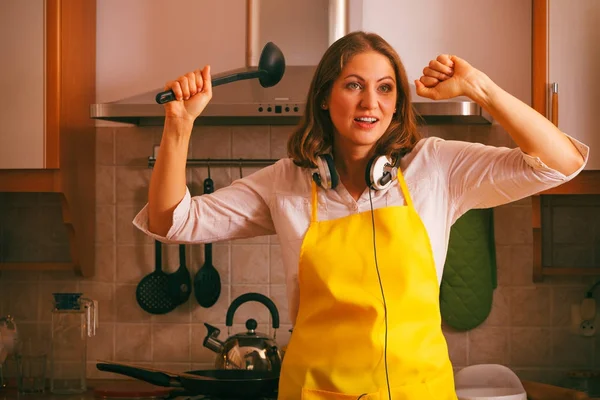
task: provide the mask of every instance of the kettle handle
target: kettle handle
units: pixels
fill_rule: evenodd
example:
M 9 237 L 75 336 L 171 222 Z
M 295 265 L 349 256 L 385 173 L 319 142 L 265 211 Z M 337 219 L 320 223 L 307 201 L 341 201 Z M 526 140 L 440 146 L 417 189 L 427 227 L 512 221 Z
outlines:
M 276 306 L 272 300 L 265 296 L 259 293 L 250 292 L 243 294 L 235 299 L 231 304 L 227 312 L 226 319 L 226 326 L 231 327 L 233 324 L 233 318 L 236 311 L 242 304 L 251 301 L 255 301 L 260 303 L 266 306 L 269 310 L 271 314 L 272 320 L 272 327 L 275 329 L 279 328 L 279 314 Z

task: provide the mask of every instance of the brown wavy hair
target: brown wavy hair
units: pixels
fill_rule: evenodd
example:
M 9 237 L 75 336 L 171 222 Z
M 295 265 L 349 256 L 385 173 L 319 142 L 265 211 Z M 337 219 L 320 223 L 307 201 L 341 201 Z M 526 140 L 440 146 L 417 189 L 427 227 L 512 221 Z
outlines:
M 353 56 L 369 51 L 375 51 L 387 57 L 395 71 L 397 92 L 396 112 L 393 116 L 389 127 L 375 145 L 375 153 L 379 155 L 386 155 L 396 160 L 412 150 L 420 138 L 415 117 L 411 103 L 409 86 L 405 69 L 396 51 L 381 37 L 377 34 L 358 31 L 349 34 L 339 39 L 328 48 L 318 65 L 313 77 L 307 97 L 305 112 L 299 124 L 290 137 L 287 144 L 288 154 L 297 166 L 315 168 L 317 156 L 331 152 L 334 135 L 334 127 L 327 110 L 323 110 L 320 105 L 329 97 L 333 83 L 340 75 L 343 68 Z

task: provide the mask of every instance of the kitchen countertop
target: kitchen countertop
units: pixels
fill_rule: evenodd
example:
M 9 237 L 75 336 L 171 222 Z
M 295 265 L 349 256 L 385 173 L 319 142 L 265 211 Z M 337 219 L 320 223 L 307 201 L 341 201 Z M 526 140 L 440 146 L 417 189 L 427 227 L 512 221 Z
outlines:
M 118 385 L 122 387 L 122 385 L 127 384 L 133 386 L 139 387 L 141 381 L 124 379 L 122 380 L 88 380 L 87 384 L 88 388 L 86 392 L 79 394 L 52 394 L 48 389 L 43 393 L 33 393 L 19 394 L 16 388 L 10 388 L 0 389 L 0 400 L 95 400 L 104 398 L 96 395 L 94 391 L 95 388 L 105 388 L 112 385 Z M 150 387 L 157 388 L 157 387 L 147 384 Z M 161 389 L 169 389 L 167 388 L 158 388 Z
M 12 388 L 0 389 L 0 400 L 96 400 L 103 399 L 103 397 L 97 396 L 94 391 L 95 388 L 105 388 L 114 384 L 122 386 L 124 384 L 134 386 L 139 385 L 140 382 L 136 380 L 88 380 L 88 389 L 85 393 L 67 395 L 51 394 L 48 389 L 43 393 L 37 393 L 19 394 L 16 388 Z M 587 400 L 600 400 L 600 397 L 588 398 L 586 397 Z M 556 397 L 552 396 L 547 398 L 555 399 Z M 151 387 L 157 388 L 155 385 Z M 545 396 L 538 398 L 546 398 Z M 140 398 L 135 400 L 141 400 Z

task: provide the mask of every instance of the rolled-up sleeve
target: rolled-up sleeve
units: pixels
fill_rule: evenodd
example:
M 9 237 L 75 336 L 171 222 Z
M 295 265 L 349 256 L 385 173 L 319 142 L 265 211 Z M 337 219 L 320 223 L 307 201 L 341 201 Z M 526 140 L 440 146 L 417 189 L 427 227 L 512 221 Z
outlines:
M 560 185 L 574 178 L 584 168 L 588 161 L 589 147 L 577 140 L 569 136 L 569 138 L 584 158 L 584 162 L 580 168 L 568 176 L 547 166 L 540 158 L 527 155 L 519 148 L 494 147 L 481 144 L 456 141 L 437 140 L 434 145 L 436 162 L 442 176 L 446 181 L 451 208 L 452 223 L 468 210 L 476 208 L 487 208 L 509 203 Z
M 260 170 L 242 179 L 234 181 L 231 185 L 217 190 L 213 193 L 200 196 L 192 196 L 187 188 L 184 196 L 173 212 L 172 226 L 164 237 L 148 231 L 148 205 L 146 204 L 133 220 L 133 224 L 144 233 L 165 243 L 205 243 L 275 234 L 269 206 L 273 192 L 272 187 L 274 183 L 276 164 Z

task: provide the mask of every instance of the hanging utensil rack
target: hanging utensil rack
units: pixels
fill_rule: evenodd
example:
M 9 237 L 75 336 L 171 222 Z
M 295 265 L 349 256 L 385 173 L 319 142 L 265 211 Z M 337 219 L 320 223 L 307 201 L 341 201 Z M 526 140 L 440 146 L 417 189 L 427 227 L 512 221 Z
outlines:
M 233 159 L 235 158 L 225 159 L 199 158 L 198 159 L 190 158 L 186 160 L 186 166 L 199 166 L 210 167 L 221 166 L 242 167 L 246 166 L 253 167 L 263 167 L 274 164 L 279 159 L 247 159 L 241 158 Z M 159 146 L 154 146 L 154 154 L 148 158 L 148 167 L 152 168 L 155 164 Z

